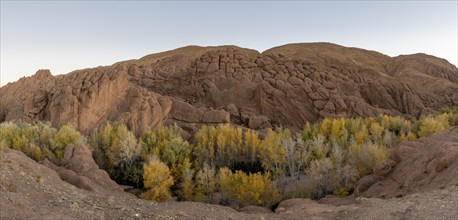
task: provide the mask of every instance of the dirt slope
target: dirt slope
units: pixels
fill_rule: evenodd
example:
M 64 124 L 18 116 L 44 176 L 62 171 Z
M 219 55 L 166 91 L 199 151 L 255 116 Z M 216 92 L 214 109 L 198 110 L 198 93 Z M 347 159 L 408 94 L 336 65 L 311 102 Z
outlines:
M 1 155 L 0 166 L 0 219 L 124 219 L 199 219 L 204 218 L 211 219 L 215 218 L 224 219 L 240 219 L 245 216 L 227 207 L 188 202 L 178 203 L 158 203 L 141 200 L 127 193 L 112 191 L 111 195 L 102 193 L 93 192 L 78 188 L 60 179 L 58 174 L 50 168 L 37 163 L 20 152 L 12 150 L 7 150 Z
M 413 141 L 405 142 L 400 143 L 394 150 L 388 160 L 376 166 L 374 174 L 362 178 L 359 182 L 357 188 L 358 193 L 365 197 L 377 197 L 381 198 L 396 197 L 400 197 L 417 192 L 422 192 L 434 189 L 444 188 L 450 185 L 458 186 L 458 127 L 452 127 L 446 131 L 434 134 L 430 136 Z
M 205 47 L 191 46 L 156 54 L 149 55 L 137 60 L 122 61 L 109 66 L 74 71 L 65 75 L 54 76 L 47 70 L 40 70 L 34 76 L 25 78 L 0 88 L 0 121 L 23 120 L 29 122 L 49 119 L 53 125 L 70 124 L 85 134 L 105 121 L 123 121 L 138 135 L 150 127 L 165 124 L 177 123 L 191 134 L 203 123 L 230 123 L 259 130 L 280 125 L 299 130 L 308 121 L 313 122 L 327 116 L 369 116 L 385 113 L 396 115 L 413 116 L 438 110 L 443 107 L 458 105 L 458 69 L 444 60 L 424 54 L 407 55 L 392 58 L 377 52 L 325 43 L 293 44 L 273 48 L 262 53 L 252 50 L 233 46 Z

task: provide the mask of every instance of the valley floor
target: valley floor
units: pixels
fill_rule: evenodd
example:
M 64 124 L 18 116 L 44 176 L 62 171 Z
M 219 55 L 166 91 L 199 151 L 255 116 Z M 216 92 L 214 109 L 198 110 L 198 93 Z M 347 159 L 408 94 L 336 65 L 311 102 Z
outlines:
M 357 198 L 354 204 L 339 206 L 328 204 L 320 204 L 314 201 L 299 199 L 289 203 L 279 213 L 263 213 L 247 214 L 239 212 L 228 207 L 192 202 L 177 202 L 159 203 L 142 200 L 127 193 L 98 194 L 77 188 L 60 179 L 54 171 L 37 163 L 20 152 L 7 149 L 1 154 L 0 165 L 0 219 L 155 219 L 456 219 L 458 215 L 458 187 L 456 182 L 445 186 L 441 189 L 408 195 L 400 198 L 381 199 L 377 198 Z

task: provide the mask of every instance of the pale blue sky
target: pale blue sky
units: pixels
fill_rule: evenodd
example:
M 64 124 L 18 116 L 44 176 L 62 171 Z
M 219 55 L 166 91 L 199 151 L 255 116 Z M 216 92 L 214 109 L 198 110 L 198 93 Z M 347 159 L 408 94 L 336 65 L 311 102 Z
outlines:
M 99 1 L 95 2 L 81 1 L 64 2 L 52 1 L 1 1 L 1 85 L 17 80 L 21 77 L 32 75 L 39 69 L 50 69 L 54 75 L 64 74 L 76 69 L 106 65 L 123 60 L 139 58 L 148 54 L 169 50 L 188 45 L 236 45 L 262 51 L 272 47 L 289 43 L 308 42 L 330 42 L 348 46 L 374 50 L 393 56 L 422 52 L 444 58 L 456 65 L 458 49 L 458 1 L 377 1 L 311 1 L 293 2 L 257 1 L 248 2 L 232 1 L 219 2 L 201 1 L 151 2 L 147 1 Z

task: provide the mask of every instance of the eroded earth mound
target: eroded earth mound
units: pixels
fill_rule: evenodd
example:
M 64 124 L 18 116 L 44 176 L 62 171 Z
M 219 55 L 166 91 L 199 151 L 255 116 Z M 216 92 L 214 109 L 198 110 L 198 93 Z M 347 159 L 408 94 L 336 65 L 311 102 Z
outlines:
M 423 54 L 390 57 L 376 52 L 325 43 L 293 44 L 273 48 L 262 53 L 252 50 L 233 46 L 205 47 L 190 46 L 166 52 L 146 56 L 140 59 L 120 62 L 109 66 L 78 70 L 64 75 L 52 76 L 49 70 L 40 70 L 36 74 L 0 88 L 0 121 L 19 120 L 30 122 L 45 120 L 51 121 L 53 125 L 69 124 L 86 134 L 107 120 L 123 122 L 139 136 L 148 128 L 175 123 L 191 134 L 203 123 L 230 123 L 259 130 L 280 125 L 292 129 L 301 129 L 306 121 L 313 122 L 327 116 L 372 116 L 384 113 L 409 117 L 436 111 L 442 107 L 458 106 L 458 69 L 445 60 Z
M 374 170 L 374 174 L 366 176 L 359 180 L 356 192 L 365 197 L 377 197 L 381 198 L 396 197 L 400 197 L 417 192 L 422 192 L 434 189 L 444 188 L 450 185 L 454 185 L 458 186 L 458 127 L 454 127 L 443 132 L 437 133 L 427 137 L 416 140 L 417 141 L 401 142 L 394 150 L 389 159 L 377 165 Z
M 88 147 L 80 144 L 68 146 L 65 150 L 63 162 L 62 161 L 63 166 L 61 167 L 57 166 L 48 160 L 40 161 L 40 163 L 57 172 L 57 173 L 61 179 L 79 188 L 80 188 L 108 195 L 113 193 L 122 192 L 122 188 L 117 183 L 111 179 L 106 171 L 99 168 L 92 156 L 92 154 Z

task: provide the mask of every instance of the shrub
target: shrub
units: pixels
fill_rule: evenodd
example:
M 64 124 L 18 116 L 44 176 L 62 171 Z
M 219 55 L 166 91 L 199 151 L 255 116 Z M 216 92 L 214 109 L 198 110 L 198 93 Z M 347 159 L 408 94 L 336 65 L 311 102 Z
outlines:
M 328 158 L 323 158 L 325 159 L 316 160 L 312 162 L 309 168 L 306 172 L 307 177 L 310 179 L 311 188 L 313 191 L 309 193 L 314 198 L 321 198 L 329 192 L 331 192 L 334 187 L 335 182 L 334 167 L 332 160 Z
M 345 188 L 340 188 L 338 189 L 337 189 L 333 191 L 333 195 L 334 195 L 338 197 L 345 197 L 349 195 L 350 194 L 349 191 Z
M 387 159 L 388 157 L 388 149 L 383 145 L 367 142 L 362 145 L 358 151 L 353 152 L 352 159 L 350 163 L 354 164 L 358 169 L 360 177 L 365 175 L 371 174 L 375 165 Z
M 443 120 L 439 120 L 438 118 L 434 118 L 430 115 L 423 118 L 419 121 L 419 127 L 418 136 L 420 137 L 424 137 L 436 132 L 439 132 L 444 130 L 448 124 L 445 124 Z
M 274 204 L 279 201 L 280 197 L 280 193 L 278 189 L 275 185 L 271 183 L 269 172 L 264 175 L 259 173 L 255 173 L 247 174 L 241 171 L 237 171 L 233 174 L 229 174 L 228 194 L 229 200 L 233 200 L 242 206 L 249 205 L 257 205 L 270 206 Z

